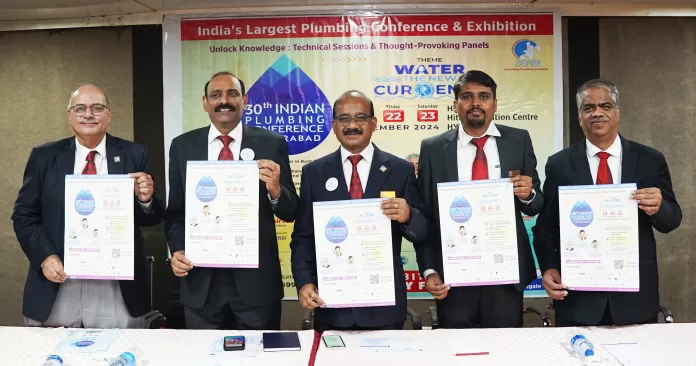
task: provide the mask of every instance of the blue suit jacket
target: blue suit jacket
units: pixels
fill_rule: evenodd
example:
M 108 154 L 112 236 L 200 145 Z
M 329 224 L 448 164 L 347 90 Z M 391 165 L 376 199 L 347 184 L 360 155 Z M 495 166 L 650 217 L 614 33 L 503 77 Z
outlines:
M 60 285 L 50 281 L 43 275 L 41 264 L 49 255 L 57 254 L 64 261 L 65 176 L 74 174 L 75 156 L 75 138 L 71 137 L 35 147 L 30 154 L 24 174 L 24 180 L 15 204 L 12 218 L 17 238 L 30 263 L 24 293 L 22 312 L 24 316 L 43 323 L 49 316 L 56 298 Z M 134 281 L 119 281 L 123 298 L 130 315 L 134 317 L 140 316 L 149 310 L 150 291 L 146 274 L 147 268 L 143 239 L 139 227 L 158 225 L 164 216 L 164 206 L 155 186 L 150 211 L 146 213 L 133 194 L 135 202 L 134 245 Z M 109 174 L 126 174 L 136 172 L 149 172 L 147 150 L 144 146 L 106 134 L 106 158 Z
M 390 325 L 405 321 L 407 305 L 405 279 L 400 255 L 402 236 L 417 245 L 427 237 L 428 223 L 422 213 L 423 207 L 418 191 L 417 182 L 412 165 L 407 161 L 382 151 L 376 147 L 364 193 L 364 199 L 379 198 L 381 191 L 394 191 L 397 198 L 404 198 L 409 205 L 411 212 L 411 220 L 406 226 L 392 220 L 392 243 L 396 306 L 389 306 L 333 309 L 319 307 L 315 312 L 316 322 L 341 327 L 356 325 L 364 327 L 376 327 Z M 317 285 L 315 243 L 313 216 L 313 202 L 345 200 L 350 199 L 342 165 L 340 149 L 333 153 L 305 165 L 302 171 L 299 208 L 290 245 L 292 252 L 291 262 L 293 274 L 298 291 L 304 286 L 310 283 Z M 329 192 L 325 187 L 325 181 L 333 177 L 339 181 L 338 189 Z

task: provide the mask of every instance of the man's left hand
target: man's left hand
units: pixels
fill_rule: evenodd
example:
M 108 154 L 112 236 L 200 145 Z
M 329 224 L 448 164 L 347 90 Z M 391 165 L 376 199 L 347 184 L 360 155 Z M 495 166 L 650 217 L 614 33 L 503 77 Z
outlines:
M 279 198 L 281 191 L 279 180 L 280 176 L 280 166 L 273 161 L 269 160 L 258 160 L 259 172 L 259 176 L 260 180 L 266 184 L 266 188 L 268 192 L 271 196 L 271 198 L 275 200 Z
M 513 183 L 513 192 L 519 199 L 523 200 L 527 200 L 531 198 L 533 187 L 533 183 L 532 178 L 528 176 L 519 175 L 511 178 L 511 182 Z
M 659 188 L 646 188 L 642 189 L 638 189 L 632 193 L 632 199 L 638 201 L 638 207 L 642 210 L 648 215 L 652 216 L 658 212 L 660 208 L 662 200 L 661 192 Z
M 154 182 L 151 175 L 143 172 L 138 172 L 134 173 L 130 173 L 128 177 L 134 178 L 134 191 L 137 198 L 141 203 L 146 203 L 150 201 L 152 197 L 154 190 Z
M 381 206 L 384 213 L 389 219 L 398 221 L 403 224 L 407 224 L 410 217 L 410 209 L 405 199 L 401 198 L 392 198 L 382 201 Z

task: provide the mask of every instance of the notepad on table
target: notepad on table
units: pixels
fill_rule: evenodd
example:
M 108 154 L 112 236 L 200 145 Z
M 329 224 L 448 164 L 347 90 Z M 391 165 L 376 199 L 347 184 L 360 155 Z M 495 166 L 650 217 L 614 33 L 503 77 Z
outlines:
M 294 351 L 301 351 L 301 346 L 297 332 L 271 332 L 269 333 L 263 333 L 263 347 L 265 352 Z

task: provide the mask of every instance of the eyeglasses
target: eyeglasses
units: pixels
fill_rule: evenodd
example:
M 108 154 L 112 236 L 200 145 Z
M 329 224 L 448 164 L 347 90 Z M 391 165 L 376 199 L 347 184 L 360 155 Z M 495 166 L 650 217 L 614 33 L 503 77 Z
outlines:
M 360 114 L 362 115 L 357 115 L 352 117 L 348 116 L 341 116 L 334 120 L 343 125 L 347 125 L 351 123 L 351 121 L 355 121 L 357 125 L 358 124 L 364 124 L 371 120 L 374 117 L 370 115 L 364 115 Z
M 88 106 L 83 104 L 79 104 L 73 106 L 69 108 L 75 115 L 80 116 L 84 116 L 88 108 L 89 108 L 94 116 L 98 116 L 104 113 L 104 111 L 108 109 L 108 107 L 102 104 L 93 104 Z

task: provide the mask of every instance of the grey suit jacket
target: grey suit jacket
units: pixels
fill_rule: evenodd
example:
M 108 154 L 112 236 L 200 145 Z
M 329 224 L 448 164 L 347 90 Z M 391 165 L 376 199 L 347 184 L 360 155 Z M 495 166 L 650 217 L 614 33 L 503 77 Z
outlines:
M 438 271 L 446 283 L 446 276 L 443 272 L 439 209 L 437 190 L 437 183 L 458 181 L 457 148 L 458 129 L 454 129 L 422 141 L 419 162 L 419 191 L 424 203 L 426 217 L 431 220 L 429 237 L 425 244 L 416 248 L 417 261 L 422 275 L 425 270 L 432 269 Z M 537 277 L 529 237 L 523 222 L 522 213 L 532 217 L 541 211 L 544 201 L 536 168 L 536 159 L 529 133 L 524 130 L 496 124 L 501 136 L 496 138 L 496 142 L 500 160 L 501 177 L 507 177 L 510 170 L 519 170 L 522 175 L 532 177 L 536 197 L 527 205 L 515 198 L 517 213 L 516 219 L 519 259 L 520 283 L 515 285 L 520 292 Z

